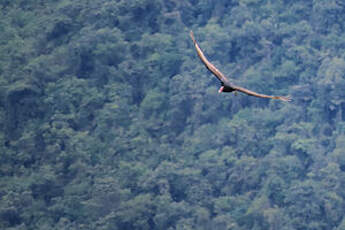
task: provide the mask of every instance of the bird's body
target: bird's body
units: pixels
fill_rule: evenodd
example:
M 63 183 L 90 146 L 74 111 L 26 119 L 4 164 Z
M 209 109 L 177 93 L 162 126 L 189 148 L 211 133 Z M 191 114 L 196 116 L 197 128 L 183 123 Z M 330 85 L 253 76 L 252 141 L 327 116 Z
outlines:
M 218 79 L 221 83 L 222 86 L 220 88 L 218 92 L 220 93 L 223 92 L 234 92 L 238 91 L 246 94 L 252 96 L 263 98 L 277 99 L 285 101 L 291 101 L 290 97 L 276 96 L 267 95 L 258 93 L 255 92 L 235 85 L 231 83 L 225 75 L 216 68 L 213 64 L 209 62 L 200 48 L 195 39 L 194 36 L 193 32 L 191 30 L 190 35 L 193 42 L 198 55 L 201 60 L 209 71 L 213 73 Z

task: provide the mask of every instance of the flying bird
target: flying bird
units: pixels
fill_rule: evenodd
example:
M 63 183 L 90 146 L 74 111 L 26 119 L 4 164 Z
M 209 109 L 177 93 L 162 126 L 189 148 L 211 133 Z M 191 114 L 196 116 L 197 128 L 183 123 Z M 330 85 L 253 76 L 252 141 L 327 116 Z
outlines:
M 291 101 L 291 97 L 278 96 L 274 96 L 257 93 L 253 91 L 235 85 L 230 82 L 227 77 L 216 68 L 213 64 L 209 62 L 200 48 L 194 37 L 194 35 L 192 31 L 191 30 L 190 35 L 190 36 L 193 42 L 198 55 L 201 60 L 209 71 L 216 76 L 221 83 L 221 86 L 218 91 L 219 93 L 226 92 L 234 92 L 238 91 L 244 93 L 248 95 L 257 97 L 261 98 L 265 98 L 276 99 L 284 101 Z

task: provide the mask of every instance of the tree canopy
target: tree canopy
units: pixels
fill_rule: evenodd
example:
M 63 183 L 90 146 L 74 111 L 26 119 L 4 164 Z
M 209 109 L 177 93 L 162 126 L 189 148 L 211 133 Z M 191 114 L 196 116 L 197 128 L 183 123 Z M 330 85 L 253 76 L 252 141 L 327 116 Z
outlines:
M 345 4 L 337 0 L 290 1 L 240 0 L 211 1 L 207 0 L 79 0 L 0 0 L 0 229 L 151 229 L 288 230 L 345 230 Z M 236 84 L 261 93 L 292 96 L 294 102 L 288 103 L 239 95 L 217 93 L 218 80 L 210 74 L 199 60 L 189 37 L 191 29 L 208 58 Z

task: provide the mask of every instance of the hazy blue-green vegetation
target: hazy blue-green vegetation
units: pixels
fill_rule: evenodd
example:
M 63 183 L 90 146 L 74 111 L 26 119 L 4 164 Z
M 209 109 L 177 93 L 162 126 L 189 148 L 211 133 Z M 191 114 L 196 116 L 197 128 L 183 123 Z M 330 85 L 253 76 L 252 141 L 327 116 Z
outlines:
M 38 229 L 167 230 L 215 229 L 224 230 L 345 230 L 345 2 L 337 0 L 70 0 L 0 0 L 0 229 L 34 230 Z M 250 97 L 242 94 L 217 94 L 219 83 L 199 61 L 189 36 L 190 29 L 194 31 L 197 40 L 209 59 L 236 84 L 261 93 L 279 95 L 292 95 L 292 103 Z

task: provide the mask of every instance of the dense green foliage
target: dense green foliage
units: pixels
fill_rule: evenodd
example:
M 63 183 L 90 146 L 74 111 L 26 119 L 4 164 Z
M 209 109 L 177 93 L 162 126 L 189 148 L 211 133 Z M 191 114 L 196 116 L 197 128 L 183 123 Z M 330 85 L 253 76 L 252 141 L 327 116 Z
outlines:
M 345 3 L 337 0 L 185 0 L 0 0 L 0 229 L 102 229 L 106 230 L 157 229 L 310 230 L 340 230 L 345 228 Z M 262 93 L 293 96 L 292 103 L 255 98 L 244 95 L 217 94 L 218 81 L 205 68 L 197 57 L 188 34 L 191 29 L 210 60 L 237 84 Z

